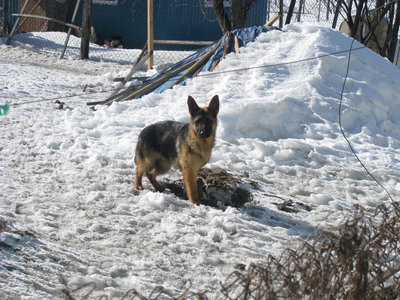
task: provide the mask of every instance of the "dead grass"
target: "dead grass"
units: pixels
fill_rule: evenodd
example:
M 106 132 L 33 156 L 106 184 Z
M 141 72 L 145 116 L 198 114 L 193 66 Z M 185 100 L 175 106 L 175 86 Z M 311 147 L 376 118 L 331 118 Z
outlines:
M 257 265 L 243 266 L 232 273 L 220 287 L 220 293 L 217 299 L 238 299 L 242 300 L 253 299 L 327 299 L 331 300 L 341 299 L 392 300 L 400 298 L 400 234 L 399 211 L 398 206 L 394 205 L 380 206 L 374 212 L 366 214 L 361 207 L 356 207 L 354 216 L 342 225 L 333 233 L 320 233 L 308 239 L 296 250 L 287 249 L 281 257 L 268 256 L 264 265 Z M 168 299 L 207 299 L 207 292 L 191 292 L 197 288 L 193 286 L 180 295 L 174 296 L 166 289 L 160 286 L 147 296 L 139 294 L 134 288 L 127 292 L 122 299 L 139 299 L 143 300 Z M 79 288 L 72 290 L 65 289 L 68 299 L 76 299 L 73 294 L 79 292 Z M 105 294 L 100 299 L 109 299 Z
M 340 226 L 335 234 L 321 234 L 307 241 L 297 250 L 287 250 L 279 259 L 270 255 L 264 265 L 251 265 L 246 272 L 234 272 L 223 285 L 221 290 L 224 299 L 388 299 L 398 299 L 400 295 L 400 234 L 399 211 L 393 204 L 388 207 L 382 206 L 378 207 L 374 214 L 365 214 L 361 207 L 357 207 L 353 218 Z

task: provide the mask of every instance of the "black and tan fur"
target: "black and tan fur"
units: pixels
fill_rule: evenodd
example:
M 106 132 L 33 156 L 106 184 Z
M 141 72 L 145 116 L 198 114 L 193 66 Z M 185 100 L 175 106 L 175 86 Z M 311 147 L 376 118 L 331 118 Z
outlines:
M 157 191 L 163 191 L 162 185 L 156 180 L 156 176 L 167 172 L 173 166 L 182 170 L 185 189 L 190 202 L 198 205 L 200 201 L 197 184 L 197 178 L 199 169 L 209 161 L 214 144 L 217 124 L 217 116 L 219 109 L 219 99 L 217 95 L 211 99 L 208 107 L 201 108 L 190 95 L 187 100 L 190 116 L 191 116 L 190 123 L 184 123 L 172 121 L 163 121 L 145 127 L 141 132 L 138 139 L 135 156 L 136 170 L 134 188 L 139 189 L 143 189 L 142 182 L 142 175 L 146 174 L 150 182 Z

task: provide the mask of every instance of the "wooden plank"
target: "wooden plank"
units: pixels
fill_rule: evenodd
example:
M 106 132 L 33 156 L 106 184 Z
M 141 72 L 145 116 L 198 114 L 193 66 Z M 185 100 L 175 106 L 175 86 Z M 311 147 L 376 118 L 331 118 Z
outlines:
M 145 48 L 144 48 L 134 64 L 133 65 L 130 71 L 120 83 L 117 88 L 113 91 L 109 97 L 110 98 L 117 94 L 120 89 L 127 83 L 134 73 L 138 71 L 138 70 L 148 59 L 150 55 L 151 54 L 147 52 L 147 45 L 145 45 Z
M 20 14 L 14 13 L 10 15 L 12 16 L 30 18 L 35 18 L 52 21 L 58 23 L 72 28 L 75 29 L 81 30 L 81 28 L 80 27 L 73 24 L 64 22 L 56 19 L 44 16 L 38 15 L 24 14 Z
M 116 89 L 116 90 L 111 93 L 109 97 L 104 100 L 92 102 L 87 102 L 86 104 L 90 106 L 97 105 L 110 104 L 117 98 L 131 91 L 133 91 L 138 89 L 138 87 L 130 87 L 125 90 L 121 92 L 118 91 L 131 79 L 132 75 L 133 74 L 145 63 L 149 57 L 149 53 L 147 51 L 147 44 L 146 44 L 142 51 L 142 52 L 136 61 L 133 65 L 128 75 L 121 79 L 120 83 Z
M 136 77 L 132 77 L 127 80 L 129 81 L 136 80 L 140 81 L 144 81 L 150 78 L 148 77 L 150 76 L 134 76 Z M 123 77 L 117 77 L 112 79 L 114 80 L 112 81 L 117 82 L 121 82 L 126 79 Z
M 172 88 L 172 87 L 180 82 L 185 78 L 191 73 L 198 68 L 203 64 L 204 64 L 205 60 L 203 58 L 197 61 L 182 74 L 173 82 L 168 86 L 168 89 Z M 203 56 L 206 57 L 210 57 L 208 56 Z
M 154 40 L 153 42 L 154 44 L 158 44 L 177 45 L 193 45 L 208 46 L 213 44 L 215 42 L 211 41 L 193 41 L 175 40 Z
M 153 81 L 153 82 L 142 87 L 133 93 L 126 96 L 121 99 L 117 99 L 116 101 L 120 102 L 132 99 L 139 95 L 143 94 L 161 84 L 190 66 L 196 62 L 194 60 L 188 62 L 176 69 L 167 73 Z
M 198 57 L 197 60 L 191 60 L 187 62 L 181 66 L 163 75 L 152 82 L 136 90 L 132 93 L 120 99 L 116 100 L 116 101 L 120 102 L 132 99 L 145 93 L 159 86 L 177 74 L 178 74 L 188 68 L 189 68 L 196 63 L 199 59 Z M 220 44 L 222 39 L 216 44 L 217 45 L 202 55 L 201 54 L 200 59 L 208 55 L 211 55 Z
M 137 87 L 130 87 L 125 90 L 117 94 L 112 97 L 108 97 L 108 98 L 103 100 L 90 102 L 88 102 L 85 104 L 89 106 L 102 105 L 109 105 L 115 101 L 116 101 L 115 99 L 124 95 L 135 90 L 137 90 Z
M 81 35 L 82 33 L 81 41 L 80 58 L 83 59 L 88 59 L 89 57 L 89 46 L 90 42 L 91 26 L 91 12 L 92 0 L 84 0 L 83 5 L 82 26 Z
M 222 39 L 214 46 L 214 47 L 198 58 L 195 64 L 190 67 L 178 78 L 172 83 L 168 86 L 168 88 L 172 88 L 172 87 L 180 82 L 186 77 L 190 74 L 197 69 L 199 70 L 200 69 L 202 65 L 204 65 L 206 61 L 210 58 L 217 48 L 220 46 Z
M 237 35 L 235 35 L 234 38 L 234 45 L 235 53 L 238 54 L 240 53 L 239 47 L 240 49 L 239 39 Z
M 63 58 L 68 44 L 72 29 L 72 27 L 69 27 L 67 34 L 66 40 L 65 40 L 63 49 L 61 53 L 60 58 L 61 59 Z M 73 15 L 71 19 L 71 23 L 74 23 L 76 18 L 77 12 L 80 5 L 80 1 L 82 0 L 77 0 L 77 2 L 74 10 Z
M 227 54 L 229 50 L 232 39 L 232 33 L 228 31 L 227 38 L 224 48 L 222 56 L 222 59 L 224 59 Z M 210 71 L 213 71 L 216 67 L 219 64 L 220 60 L 215 60 L 212 64 L 210 68 Z
M 148 53 L 150 53 L 150 56 L 148 60 L 148 70 L 152 69 L 153 67 L 153 63 L 154 57 L 153 59 L 154 43 L 154 5 L 153 0 L 148 0 L 147 3 L 147 39 Z
M 232 38 L 232 33 L 230 33 L 227 38 L 227 39 L 224 49 L 222 57 L 222 59 L 226 59 L 225 58 L 229 50 Z
M 230 30 L 229 32 L 225 33 L 223 37 L 219 40 L 217 45 L 216 45 L 215 50 L 213 50 L 214 53 L 216 49 L 220 46 L 222 42 L 225 37 L 226 36 L 231 34 Z M 198 75 L 199 72 L 200 74 L 201 69 L 199 69 L 191 76 L 193 77 Z
M 280 17 L 280 13 L 275 13 L 270 20 L 268 20 L 264 26 L 272 26 Z
M 185 77 L 185 74 L 190 74 L 194 70 L 203 64 L 215 51 L 220 45 L 223 39 L 220 39 L 213 48 L 209 50 L 196 59 L 187 62 L 181 66 L 161 76 L 155 80 L 138 88 L 135 87 L 129 88 L 105 100 L 96 102 L 90 102 L 86 105 L 107 104 L 111 103 L 114 101 L 120 102 L 132 99 L 139 96 L 144 94 L 157 87 L 164 83 L 177 74 L 185 70 L 184 74 L 182 75 L 169 86 L 170 87 L 179 82 Z

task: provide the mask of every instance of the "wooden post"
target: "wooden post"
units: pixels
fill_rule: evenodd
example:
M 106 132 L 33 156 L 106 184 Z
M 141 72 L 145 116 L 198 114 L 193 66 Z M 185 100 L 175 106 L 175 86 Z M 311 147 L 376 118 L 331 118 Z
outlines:
M 236 54 L 239 54 L 240 52 L 239 47 L 240 49 L 240 46 L 239 39 L 237 35 L 234 35 L 234 49 Z
M 153 0 L 147 0 L 147 42 L 148 52 L 150 55 L 148 61 L 148 70 L 152 69 L 153 67 L 154 37 L 154 5 Z
M 279 12 L 276 13 L 263 25 L 267 27 L 268 26 L 272 26 L 280 17 L 280 16 Z
M 279 0 L 279 16 L 280 14 L 279 19 L 279 28 L 282 28 L 283 26 L 283 4 L 284 6 L 283 0 Z
M 82 25 L 81 36 L 81 41 L 80 58 L 83 59 L 88 59 L 89 57 L 89 49 L 90 37 L 91 29 L 90 31 L 91 23 L 91 8 L 92 0 L 84 0 L 83 5 Z
M 63 49 L 60 56 L 60 58 L 61 60 L 64 56 L 68 43 L 71 33 L 72 29 L 73 28 L 69 27 L 67 34 L 66 40 L 65 40 Z M 72 25 L 74 23 L 76 18 L 77 12 L 79 8 L 80 2 L 82 0 L 77 0 L 71 21 Z

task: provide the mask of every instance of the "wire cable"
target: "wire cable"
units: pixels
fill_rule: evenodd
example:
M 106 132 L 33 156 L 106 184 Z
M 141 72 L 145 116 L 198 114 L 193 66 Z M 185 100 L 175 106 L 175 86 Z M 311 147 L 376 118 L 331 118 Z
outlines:
M 342 123 L 341 110 L 342 112 L 343 97 L 345 86 L 348 78 L 350 67 L 351 54 L 354 49 L 352 48 L 355 40 L 353 37 L 350 47 L 348 51 L 348 58 L 346 72 L 342 87 L 340 94 L 339 110 L 338 115 L 340 131 L 341 131 L 342 135 L 348 144 L 353 154 L 369 176 L 384 190 L 390 199 L 393 203 L 395 206 L 395 202 L 391 195 L 384 185 L 371 173 L 356 153 L 354 148 L 348 137 L 346 135 L 343 128 Z
M 45 98 L 23 102 L 17 103 L 11 103 L 8 105 L 15 107 L 22 105 L 49 101 L 53 101 L 61 99 L 66 99 L 75 97 L 86 96 L 94 94 L 98 94 L 111 92 L 115 90 L 116 89 L 111 89 L 109 90 L 97 91 L 89 92 L 85 92 L 63 96 L 57 96 L 49 98 Z
M 235 73 L 257 69 L 274 67 L 279 66 L 294 64 L 309 61 L 319 59 L 330 56 L 346 53 L 350 51 L 354 51 L 364 49 L 367 47 L 365 46 L 360 46 L 360 47 L 348 50 L 343 50 L 335 52 L 324 54 L 318 55 L 314 57 L 305 58 L 303 59 L 285 62 L 273 64 L 264 65 L 252 67 L 235 69 L 220 71 L 207 72 L 199 74 L 195 77 L 216 76 L 222 74 L 231 73 Z M 72 95 L 60 96 L 48 98 L 44 98 L 25 102 L 17 103 L 10 103 L 10 106 L 16 106 L 41 102 L 51 101 L 76 97 L 79 96 L 84 96 L 94 94 L 98 94 L 112 92 L 116 89 L 111 89 L 107 90 L 95 92 L 84 93 Z
M 223 71 L 211 72 L 199 74 L 196 76 L 199 77 L 212 76 L 222 74 L 230 73 L 234 73 L 256 69 L 266 68 L 280 66 L 293 64 L 314 60 L 343 53 L 347 53 L 351 50 L 343 50 L 341 51 L 318 55 L 314 57 L 311 57 L 303 59 L 292 61 L 280 63 L 265 65 L 258 66 L 254 67 L 242 68 L 238 69 L 234 69 Z M 353 51 L 364 49 L 368 47 L 364 46 L 361 46 L 353 49 L 352 50 Z
M 344 89 L 347 81 L 350 68 L 351 55 L 353 51 L 360 50 L 368 47 L 364 46 L 353 48 L 353 46 L 355 39 L 353 38 L 349 49 L 315 56 L 303 59 L 292 61 L 274 64 L 251 67 L 246 68 L 234 69 L 224 71 L 210 72 L 196 75 L 197 77 L 214 76 L 221 74 L 234 73 L 256 69 L 266 68 L 287 65 L 309 61 L 318 59 L 339 54 L 348 53 L 348 58 L 345 76 L 340 94 L 339 111 L 338 110 L 339 120 L 339 125 L 341 133 L 344 138 L 348 144 L 352 152 L 360 164 L 366 172 L 386 193 L 395 206 L 396 205 L 394 199 L 384 185 L 378 181 L 375 177 L 368 169 L 356 153 L 355 149 L 346 135 L 343 128 L 342 123 L 341 111 L 342 109 Z M 81 96 L 86 96 L 88 95 L 105 93 L 115 91 L 113 89 L 102 91 L 63 96 L 59 96 L 18 103 L 10 103 L 9 106 L 16 106 L 55 100 L 71 98 Z

